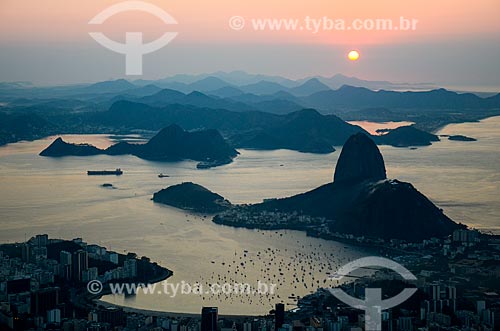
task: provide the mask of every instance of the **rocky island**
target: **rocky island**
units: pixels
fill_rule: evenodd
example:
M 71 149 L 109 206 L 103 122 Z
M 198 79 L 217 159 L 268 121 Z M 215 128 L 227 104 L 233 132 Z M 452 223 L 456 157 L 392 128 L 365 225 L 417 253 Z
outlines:
M 470 137 L 469 137 L 462 135 L 450 135 L 449 137 L 448 135 L 448 140 L 455 141 L 461 141 L 468 142 L 477 141 L 477 139 Z
M 190 132 L 184 130 L 176 125 L 171 125 L 163 129 L 145 144 L 132 144 L 125 142 L 120 142 L 104 150 L 88 144 L 73 144 L 65 142 L 61 137 L 57 138 L 53 143 L 40 153 L 41 156 L 55 157 L 68 156 L 87 156 L 104 154 L 107 155 L 134 155 L 142 159 L 160 161 L 175 161 L 188 159 L 199 161 L 203 164 L 205 168 L 215 166 L 231 163 L 233 159 L 239 154 L 234 148 L 230 147 L 217 130 L 203 130 Z
M 197 184 L 186 182 L 181 184 L 171 186 L 158 192 L 153 195 L 152 201 L 168 205 L 181 209 L 202 213 L 214 213 L 221 212 L 227 209 L 231 206 L 230 202 L 219 195 Z
M 58 157 L 67 156 L 87 156 L 103 154 L 104 151 L 92 145 L 88 144 L 73 144 L 65 142 L 60 136 L 57 139 L 53 141 L 51 145 L 49 146 L 38 155 L 43 156 Z
M 375 142 L 380 145 L 390 145 L 396 147 L 424 146 L 428 146 L 432 144 L 432 142 L 436 142 L 440 141 L 439 137 L 433 134 L 418 129 L 414 125 L 409 126 L 404 126 L 394 129 L 386 129 L 378 132 L 387 132 L 379 136 L 374 136 L 372 137 Z

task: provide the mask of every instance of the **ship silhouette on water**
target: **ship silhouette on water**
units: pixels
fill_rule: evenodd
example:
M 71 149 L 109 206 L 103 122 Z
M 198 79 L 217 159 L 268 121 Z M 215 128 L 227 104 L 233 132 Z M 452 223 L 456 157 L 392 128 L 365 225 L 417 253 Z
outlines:
M 91 171 L 92 170 L 87 171 L 87 173 L 89 176 L 94 175 L 122 175 L 123 173 L 123 171 L 119 168 L 118 168 L 114 170 L 109 170 Z

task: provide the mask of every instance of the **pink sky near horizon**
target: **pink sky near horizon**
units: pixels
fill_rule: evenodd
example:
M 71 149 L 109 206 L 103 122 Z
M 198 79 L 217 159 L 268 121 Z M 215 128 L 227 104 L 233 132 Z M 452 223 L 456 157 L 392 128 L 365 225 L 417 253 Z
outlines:
M 351 2 L 347 1 L 332 2 L 323 0 L 297 1 L 255 0 L 231 1 L 227 0 L 209 1 L 165 1 L 151 0 L 150 2 L 162 8 L 173 16 L 180 24 L 167 27 L 152 15 L 138 12 L 121 13 L 105 22 L 99 29 L 118 40 L 128 31 L 143 31 L 146 38 L 154 39 L 166 30 L 180 32 L 176 42 L 187 43 L 295 43 L 348 44 L 352 45 L 433 42 L 445 39 L 476 38 L 498 38 L 500 30 L 500 2 L 496 0 L 442 0 L 400 1 L 388 0 Z M 111 0 L 47 0 L 41 1 L 19 0 L 1 0 L 0 5 L 0 43 L 59 42 L 89 42 L 88 32 L 94 29 L 86 23 L 104 8 L 121 1 Z M 418 19 L 417 31 L 326 31 L 314 34 L 308 31 L 254 31 L 249 27 L 251 18 L 302 18 L 306 16 L 319 19 L 324 16 L 349 20 L 357 18 L 365 19 L 388 18 L 397 19 L 401 16 Z M 247 27 L 241 31 L 232 31 L 228 25 L 229 18 L 236 15 L 244 17 L 247 21 Z
M 155 79 L 178 73 L 201 73 L 236 70 L 298 78 L 314 75 L 331 75 L 339 73 L 371 80 L 387 80 L 401 82 L 430 82 L 443 85 L 490 86 L 498 90 L 500 71 L 500 0 L 362 0 L 356 1 L 304 0 L 213 0 L 144 0 L 161 8 L 177 20 L 178 25 L 166 25 L 159 19 L 148 13 L 134 11 L 117 14 L 98 26 L 87 24 L 96 14 L 122 0 L 0 0 L 0 81 L 31 81 L 42 84 L 56 84 L 72 82 L 88 82 L 116 78 L 139 78 L 124 75 L 124 56 L 104 48 L 89 36 L 88 32 L 102 32 L 110 39 L 123 43 L 126 32 L 143 32 L 145 42 L 153 41 L 167 31 L 179 33 L 172 43 L 158 51 L 144 56 L 144 79 Z M 347 24 L 354 19 L 389 19 L 398 20 L 400 16 L 418 20 L 416 31 L 321 31 L 315 35 L 309 31 L 253 31 L 251 19 L 303 19 L 307 16 L 316 19 L 324 17 L 346 20 Z M 246 19 L 245 29 L 239 31 L 230 30 L 229 19 L 235 15 Z M 359 49 L 362 57 L 356 63 L 346 59 L 350 49 Z

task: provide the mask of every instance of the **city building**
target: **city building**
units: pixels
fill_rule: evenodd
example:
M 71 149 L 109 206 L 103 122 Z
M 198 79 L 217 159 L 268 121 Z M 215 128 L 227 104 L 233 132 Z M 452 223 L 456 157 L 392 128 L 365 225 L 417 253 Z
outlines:
M 216 307 L 203 307 L 202 309 L 201 324 L 201 331 L 217 331 L 218 327 L 218 308 Z
M 275 331 L 277 331 L 283 326 L 285 318 L 285 308 L 284 304 L 280 303 L 279 303 L 275 305 Z

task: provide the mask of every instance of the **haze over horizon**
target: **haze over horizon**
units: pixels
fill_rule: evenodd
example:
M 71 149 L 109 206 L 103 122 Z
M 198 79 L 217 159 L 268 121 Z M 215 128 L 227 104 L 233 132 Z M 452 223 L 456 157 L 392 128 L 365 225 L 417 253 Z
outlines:
M 39 2 L 4 0 L 0 5 L 0 76 L 2 81 L 29 81 L 39 85 L 57 85 L 73 83 L 86 83 L 120 78 L 133 79 L 157 79 L 177 74 L 196 74 L 223 71 L 228 72 L 236 70 L 269 75 L 278 75 L 293 79 L 316 75 L 331 76 L 338 73 L 363 79 L 410 83 L 431 83 L 440 86 L 468 89 L 498 90 L 500 83 L 500 24 L 496 18 L 500 12 L 500 6 L 495 0 L 480 0 L 472 6 L 466 1 L 414 1 L 402 3 L 391 0 L 385 0 L 377 4 L 367 1 L 360 3 L 325 3 L 315 0 L 308 3 L 290 2 L 285 7 L 277 1 L 245 1 L 237 3 L 222 1 L 203 3 L 188 1 L 181 3 L 158 1 L 147 1 L 160 7 L 177 20 L 178 24 L 166 26 L 151 14 L 136 12 L 127 12 L 116 15 L 97 28 L 88 25 L 89 20 L 105 8 L 120 1 L 87 1 L 76 6 L 70 2 L 57 0 Z M 308 16 L 317 19 L 324 17 L 347 20 L 389 18 L 396 20 L 401 16 L 419 21 L 415 31 L 304 31 L 256 31 L 252 29 L 251 19 L 303 19 Z M 172 43 L 154 53 L 145 55 L 143 59 L 143 76 L 125 76 L 125 56 L 106 49 L 94 41 L 87 33 L 99 29 L 111 39 L 122 42 L 127 31 L 142 31 L 146 41 L 154 40 L 166 30 L 179 33 Z M 236 15 L 247 19 L 245 28 L 237 31 L 228 27 L 228 20 Z M 350 49 L 359 49 L 361 56 L 358 61 L 349 61 L 346 56 Z

